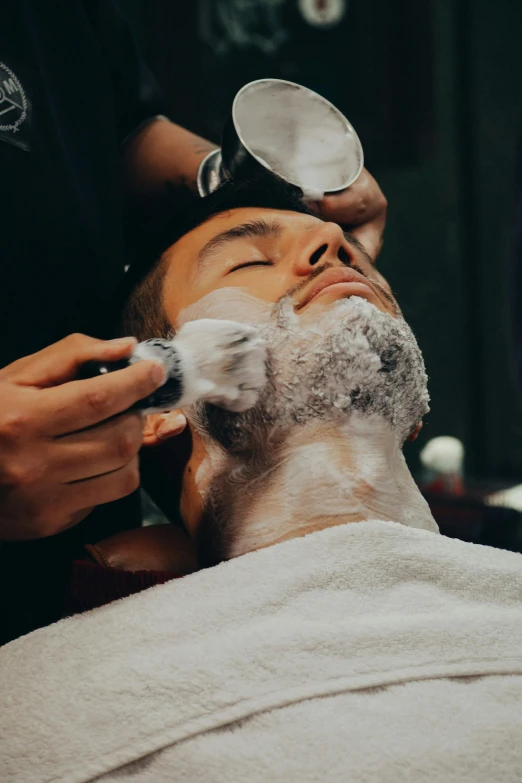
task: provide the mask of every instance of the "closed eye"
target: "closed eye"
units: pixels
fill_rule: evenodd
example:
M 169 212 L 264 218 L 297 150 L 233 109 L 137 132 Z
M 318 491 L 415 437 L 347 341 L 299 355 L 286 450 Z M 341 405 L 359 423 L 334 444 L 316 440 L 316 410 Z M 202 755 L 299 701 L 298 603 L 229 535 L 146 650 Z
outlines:
M 255 261 L 244 262 L 237 265 L 230 269 L 226 274 L 229 274 L 240 269 L 257 266 L 272 266 L 274 262 L 267 260 L 253 260 Z

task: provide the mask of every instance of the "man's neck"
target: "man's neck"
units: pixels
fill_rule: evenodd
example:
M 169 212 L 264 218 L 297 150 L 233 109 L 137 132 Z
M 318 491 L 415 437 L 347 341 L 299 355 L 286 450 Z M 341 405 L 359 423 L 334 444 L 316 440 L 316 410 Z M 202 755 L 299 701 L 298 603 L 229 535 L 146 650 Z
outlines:
M 340 424 L 320 420 L 292 429 L 274 447 L 273 451 L 255 462 L 226 454 L 213 461 L 215 469 L 211 480 L 219 506 L 223 507 L 227 556 L 232 557 L 332 526 L 375 519 L 392 521 L 414 527 L 437 531 L 435 522 L 408 469 L 394 431 L 381 418 L 357 416 L 353 414 L 348 423 Z

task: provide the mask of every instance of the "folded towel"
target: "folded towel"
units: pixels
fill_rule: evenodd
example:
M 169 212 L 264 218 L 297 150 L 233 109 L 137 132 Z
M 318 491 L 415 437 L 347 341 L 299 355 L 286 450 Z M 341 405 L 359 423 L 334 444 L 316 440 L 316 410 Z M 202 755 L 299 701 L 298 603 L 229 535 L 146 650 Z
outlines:
M 2 703 L 0 780 L 9 782 L 121 780 L 139 783 L 234 781 L 368 781 L 384 783 L 400 780 L 486 783 L 519 781 L 522 759 L 519 726 L 522 703 L 522 555 L 458 541 L 389 522 L 367 522 L 336 527 L 258 551 L 42 629 L 7 645 L 0 653 Z

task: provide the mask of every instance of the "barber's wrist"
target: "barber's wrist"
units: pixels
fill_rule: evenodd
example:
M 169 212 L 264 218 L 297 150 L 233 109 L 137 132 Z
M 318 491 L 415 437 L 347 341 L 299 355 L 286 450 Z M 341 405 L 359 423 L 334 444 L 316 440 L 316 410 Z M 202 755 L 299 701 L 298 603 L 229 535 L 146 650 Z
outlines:
M 204 156 L 199 165 L 197 175 L 197 188 L 200 196 L 205 196 L 214 191 L 223 181 L 223 174 L 221 165 L 222 157 L 220 147 L 210 151 Z

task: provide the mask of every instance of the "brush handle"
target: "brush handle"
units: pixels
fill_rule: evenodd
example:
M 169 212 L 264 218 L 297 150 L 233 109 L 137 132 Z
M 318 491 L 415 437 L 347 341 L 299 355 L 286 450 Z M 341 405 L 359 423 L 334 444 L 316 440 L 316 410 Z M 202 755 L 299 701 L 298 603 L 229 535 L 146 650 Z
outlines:
M 150 359 L 163 364 L 166 368 L 167 376 L 165 383 L 154 392 L 133 405 L 131 410 L 139 410 L 145 413 L 160 412 L 171 410 L 177 407 L 183 397 L 184 391 L 182 364 L 180 354 L 173 341 L 157 338 L 140 343 L 128 358 L 113 362 L 101 362 L 91 361 L 86 363 L 80 368 L 79 379 L 91 378 L 127 368 L 137 361 L 144 359 Z

